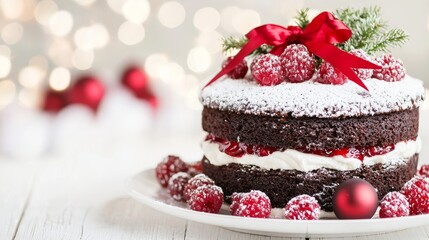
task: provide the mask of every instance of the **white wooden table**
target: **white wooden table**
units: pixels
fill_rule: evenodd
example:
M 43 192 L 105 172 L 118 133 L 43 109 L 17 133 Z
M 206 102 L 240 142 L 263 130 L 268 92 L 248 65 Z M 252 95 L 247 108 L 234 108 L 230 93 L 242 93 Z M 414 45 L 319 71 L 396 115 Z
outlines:
M 200 136 L 171 139 L 160 137 L 137 141 L 120 141 L 105 147 L 102 152 L 75 152 L 66 156 L 57 156 L 53 155 L 39 159 L 22 161 L 5 158 L 0 159 L 0 239 L 38 239 L 42 240 L 57 239 L 214 239 L 292 239 L 259 236 L 239 233 L 221 228 L 175 218 L 155 211 L 139 203 L 127 196 L 123 189 L 124 181 L 129 177 L 146 168 L 153 167 L 163 157 L 169 153 L 176 153 L 190 160 L 196 160 L 200 155 L 199 144 Z M 429 239 L 429 226 L 409 230 L 367 237 L 339 238 L 340 239 Z

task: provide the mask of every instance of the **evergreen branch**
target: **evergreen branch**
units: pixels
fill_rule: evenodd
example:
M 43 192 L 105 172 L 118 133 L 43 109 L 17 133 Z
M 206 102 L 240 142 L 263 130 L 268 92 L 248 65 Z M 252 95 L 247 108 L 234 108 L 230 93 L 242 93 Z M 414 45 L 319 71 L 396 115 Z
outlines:
M 367 47 L 367 51 L 368 53 L 377 52 L 388 52 L 390 46 L 399 46 L 401 45 L 407 41 L 409 37 L 403 30 L 399 29 L 392 29 L 382 35 L 378 37 L 374 43 Z
M 245 37 L 238 38 L 238 39 L 233 37 L 229 37 L 224 39 L 223 40 L 222 48 L 224 53 L 226 53 L 236 49 L 241 49 L 248 41 L 249 40 Z M 264 44 L 253 51 L 251 54 L 256 55 L 268 53 L 272 48 L 273 47 Z
M 297 16 L 294 18 L 298 26 L 302 29 L 303 29 L 308 25 L 310 21 L 308 15 L 309 8 L 305 8 L 297 11 Z

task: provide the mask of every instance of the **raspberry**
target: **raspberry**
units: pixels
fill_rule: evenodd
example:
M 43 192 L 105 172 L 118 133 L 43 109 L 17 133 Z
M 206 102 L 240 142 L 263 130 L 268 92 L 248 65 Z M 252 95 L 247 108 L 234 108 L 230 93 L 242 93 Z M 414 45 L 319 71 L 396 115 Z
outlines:
M 284 52 L 280 56 L 280 60 L 285 72 L 286 81 L 297 83 L 305 81 L 311 79 L 315 71 L 316 67 L 316 61 L 313 54 L 310 53 L 304 45 L 300 44 L 291 44 L 285 48 Z
M 248 70 L 248 68 L 247 61 L 243 59 L 236 67 L 226 74 L 232 79 L 241 79 L 245 77 Z M 222 66 L 223 69 L 233 58 L 234 57 L 232 57 L 228 57 L 224 62 Z
M 399 81 L 403 79 L 404 78 L 406 73 L 405 69 L 401 60 L 393 58 L 393 56 L 389 54 L 390 55 L 384 55 L 375 59 L 377 64 L 381 66 L 383 68 L 379 69 L 374 69 L 373 72 L 373 77 L 382 80 L 389 82 Z
M 215 184 L 213 180 L 208 177 L 204 174 L 198 174 L 190 179 L 185 187 L 183 195 L 186 201 L 190 199 L 192 192 L 196 189 L 201 186 L 209 185 L 213 185 Z
M 271 205 L 270 200 L 266 194 L 258 190 L 253 190 L 248 193 L 244 193 L 244 194 L 240 196 L 236 196 L 239 200 L 238 206 L 233 206 L 232 212 L 235 208 L 234 215 L 245 217 L 262 218 L 268 218 L 271 212 Z
M 380 210 L 379 212 L 380 218 L 388 218 L 397 217 L 408 216 L 410 211 L 409 207 L 409 203 L 404 195 L 398 192 L 390 192 L 384 196 L 380 204 Z
M 286 205 L 284 211 L 285 217 L 286 219 L 297 220 L 317 220 L 320 216 L 320 206 L 315 198 L 311 196 L 307 195 L 303 194 L 305 195 L 300 195 L 291 199 Z
M 422 165 L 419 170 L 419 175 L 423 177 L 429 177 L 429 164 L 425 164 L 427 165 Z
M 175 174 L 170 178 L 170 179 L 168 183 L 168 190 L 172 198 L 177 201 L 182 201 L 184 200 L 183 195 L 184 189 L 188 182 L 191 177 L 188 173 L 184 172 L 180 172 Z
M 284 70 L 281 65 L 279 57 L 275 55 L 267 53 L 269 54 L 260 55 L 254 58 L 251 64 L 251 72 L 253 77 L 259 84 L 264 86 L 277 85 L 284 81 Z
M 317 82 L 325 84 L 341 85 L 345 83 L 347 81 L 347 77 L 341 72 L 330 64 L 326 62 L 323 62 L 320 67 L 318 72 L 318 76 L 316 79 Z
M 211 213 L 218 213 L 223 203 L 223 199 L 224 197 L 223 192 L 221 188 L 215 185 L 206 185 L 199 187 L 193 191 L 188 202 L 190 209 L 197 211 Z
M 422 177 L 416 176 L 410 180 L 402 187 L 401 192 L 407 199 L 410 205 L 410 215 L 416 215 L 425 213 L 429 213 L 429 180 Z
M 373 74 L 373 69 L 368 69 L 361 68 L 357 69 L 353 69 L 353 70 L 358 77 L 362 80 L 365 80 L 371 78 Z M 360 49 L 355 49 L 357 50 L 351 50 L 349 53 L 353 55 L 368 61 L 371 62 L 372 60 L 367 53 Z
M 164 189 L 168 186 L 168 182 L 171 176 L 179 172 L 185 172 L 189 169 L 186 163 L 182 161 L 179 157 L 171 155 L 169 155 L 160 162 L 155 169 L 157 179 L 160 184 Z
M 230 207 L 230 211 L 231 215 L 237 215 L 237 213 L 236 212 L 239 206 L 241 200 L 245 194 L 246 193 L 233 193 L 230 198 L 231 198 L 232 201 Z

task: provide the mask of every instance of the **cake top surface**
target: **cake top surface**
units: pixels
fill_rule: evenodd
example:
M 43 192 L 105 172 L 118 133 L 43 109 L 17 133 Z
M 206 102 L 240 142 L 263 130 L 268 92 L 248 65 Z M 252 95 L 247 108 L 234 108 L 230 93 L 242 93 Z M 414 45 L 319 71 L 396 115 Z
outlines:
M 342 85 L 321 84 L 311 80 L 301 83 L 292 83 L 284 82 L 275 86 L 261 86 L 254 81 L 247 79 L 234 80 L 226 77 L 203 89 L 201 93 L 201 102 L 206 107 L 249 114 L 275 116 L 311 117 L 326 118 L 349 117 L 380 114 L 416 108 L 424 101 L 425 91 L 422 81 L 406 75 L 403 80 L 396 82 L 388 82 L 373 78 L 363 81 L 369 90 L 368 92 L 353 82 L 349 81 Z

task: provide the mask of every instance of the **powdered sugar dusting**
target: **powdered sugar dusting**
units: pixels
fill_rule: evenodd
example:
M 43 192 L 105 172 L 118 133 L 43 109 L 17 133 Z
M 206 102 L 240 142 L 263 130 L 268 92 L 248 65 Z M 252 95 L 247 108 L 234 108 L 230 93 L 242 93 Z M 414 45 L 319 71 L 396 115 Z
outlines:
M 224 78 L 203 89 L 201 96 L 202 104 L 207 107 L 238 112 L 242 113 L 273 116 L 283 116 L 289 114 L 294 117 L 316 117 L 323 118 L 346 117 L 378 114 L 416 108 L 424 101 L 425 91 L 422 82 L 407 75 L 403 80 L 396 82 L 389 82 L 372 79 L 364 81 L 369 90 L 369 93 L 353 82 L 349 81 L 342 85 L 330 85 L 317 83 L 311 80 L 301 83 L 290 83 L 284 82 L 275 86 L 261 86 L 255 82 L 247 79 L 235 80 Z

